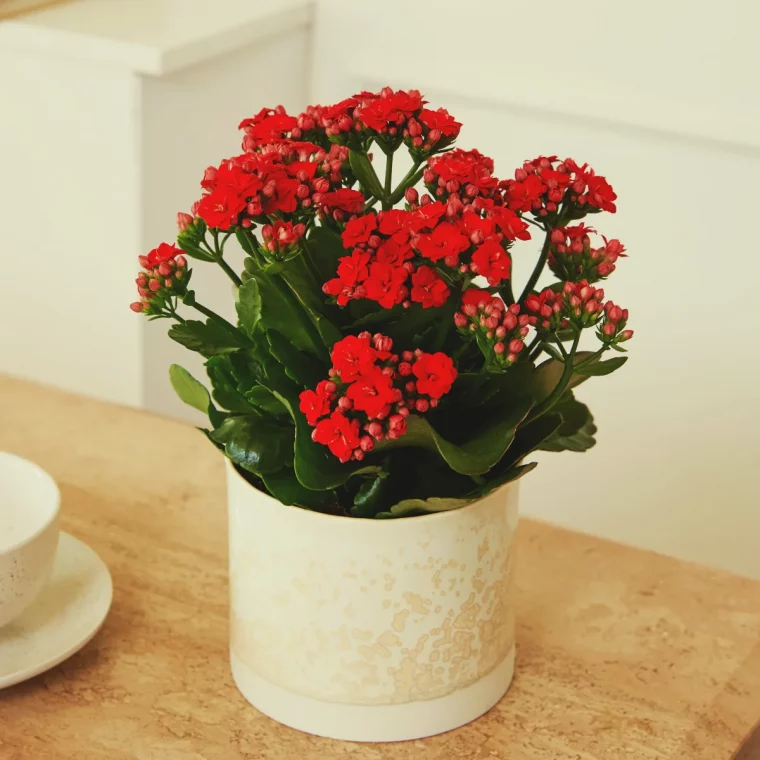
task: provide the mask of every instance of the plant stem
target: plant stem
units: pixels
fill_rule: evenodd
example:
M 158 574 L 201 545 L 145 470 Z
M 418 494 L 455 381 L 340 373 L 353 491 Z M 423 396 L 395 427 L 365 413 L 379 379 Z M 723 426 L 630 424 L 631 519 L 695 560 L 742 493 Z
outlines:
M 512 283 L 511 279 L 506 280 L 504 285 L 500 286 L 500 293 L 507 306 L 511 305 L 515 303 L 514 296 L 512 288 Z
M 412 187 L 417 184 L 417 183 L 424 173 L 424 169 L 419 169 L 421 162 L 415 161 L 412 167 L 392 193 L 390 197 L 390 202 L 394 204 L 399 201 L 408 187 Z
M 218 229 L 211 230 L 214 241 L 214 251 L 208 250 L 213 254 L 216 261 L 222 269 L 238 288 L 242 283 L 240 278 L 223 258 L 223 253 L 224 245 L 232 233 L 232 231 L 228 231 L 220 245 Z
M 526 222 L 535 226 L 545 232 L 546 228 L 542 225 L 535 221 L 525 216 L 522 216 L 521 219 Z
M 603 353 L 607 350 L 607 346 L 604 346 L 598 350 L 598 351 L 584 359 L 575 366 L 577 368 L 585 366 L 594 362 L 601 357 Z
M 385 177 L 384 190 L 384 195 L 382 201 L 382 206 L 383 210 L 389 210 L 392 206 L 391 197 L 392 191 L 391 193 L 392 171 L 394 153 L 389 153 L 386 157 Z
M 374 196 L 370 196 L 367 200 L 364 206 L 363 211 L 365 213 L 375 204 L 377 200 Z
M 236 286 L 240 288 L 242 281 L 238 275 L 232 269 L 222 257 L 220 253 L 216 260 L 219 265 L 222 269 Z
M 558 343 L 565 359 L 563 372 L 557 384 L 547 398 L 535 407 L 528 416 L 527 421 L 533 420 L 549 411 L 559 400 L 564 393 L 572 377 L 574 370 L 573 360 L 576 353 L 581 334 L 579 330 L 576 334 L 570 352 L 566 352 L 560 341 Z
M 519 303 L 522 303 L 528 294 L 533 290 L 541 275 L 545 266 L 548 256 L 551 239 L 551 230 L 547 230 L 544 243 L 537 263 L 519 299 Z
M 238 339 L 242 341 L 244 345 L 250 345 L 250 341 L 244 333 L 225 319 L 208 308 L 197 302 L 193 302 L 192 307 L 212 321 L 216 323 L 226 331 Z
M 540 352 L 540 338 L 539 334 L 536 334 L 529 344 L 525 348 L 525 355 L 527 360 L 532 360 L 534 357 L 530 354 L 538 347 L 539 349 L 536 355 Z

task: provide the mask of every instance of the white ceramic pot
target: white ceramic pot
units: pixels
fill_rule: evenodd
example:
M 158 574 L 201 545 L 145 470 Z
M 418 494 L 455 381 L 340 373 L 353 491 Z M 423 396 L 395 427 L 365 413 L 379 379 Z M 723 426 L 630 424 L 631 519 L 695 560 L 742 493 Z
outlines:
M 257 709 L 284 724 L 313 734 L 354 741 L 395 741 L 419 738 L 451 730 L 484 714 L 504 695 L 512 679 L 514 664 L 513 538 L 518 516 L 518 483 L 508 484 L 465 508 L 437 514 L 390 520 L 356 519 L 330 516 L 284 505 L 249 485 L 228 462 L 231 611 L 231 659 L 233 676 L 241 692 Z
M 0 627 L 9 623 L 21 614 L 37 597 L 49 575 L 58 544 L 60 495 L 54 480 L 43 470 L 32 462 L 5 452 L 0 452 Z

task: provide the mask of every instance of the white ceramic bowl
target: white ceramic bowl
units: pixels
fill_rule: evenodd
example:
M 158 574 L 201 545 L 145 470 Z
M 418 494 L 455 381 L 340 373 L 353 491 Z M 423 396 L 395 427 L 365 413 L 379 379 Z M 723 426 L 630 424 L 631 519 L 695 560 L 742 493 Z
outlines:
M 0 452 L 0 627 L 9 623 L 24 611 L 38 595 L 49 575 L 58 544 L 60 495 L 57 485 L 49 474 L 32 462 L 8 453 Z

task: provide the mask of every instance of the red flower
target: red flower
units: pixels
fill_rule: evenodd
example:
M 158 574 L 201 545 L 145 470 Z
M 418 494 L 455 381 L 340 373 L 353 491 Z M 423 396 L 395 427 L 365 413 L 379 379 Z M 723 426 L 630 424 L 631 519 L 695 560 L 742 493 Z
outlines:
M 536 174 L 530 174 L 522 182 L 514 181 L 507 182 L 507 200 L 509 208 L 515 211 L 531 211 L 535 205 L 540 203 L 540 198 L 546 190 L 546 186 Z
M 205 221 L 209 228 L 226 230 L 237 223 L 239 214 L 243 211 L 246 205 L 246 200 L 242 199 L 229 187 L 216 187 L 211 193 L 202 197 L 197 210 L 197 215 Z
M 449 289 L 444 281 L 433 268 L 425 266 L 420 266 L 412 276 L 411 300 L 422 305 L 423 308 L 435 307 L 439 307 L 444 305 L 450 293 Z
M 420 231 L 424 229 L 432 229 L 443 215 L 446 211 L 446 205 L 439 201 L 418 207 L 411 215 L 410 220 L 410 228 L 415 231 Z
M 296 126 L 297 119 L 286 114 L 282 105 L 275 109 L 262 109 L 256 116 L 243 120 L 239 125 L 238 129 L 243 129 L 257 141 L 268 140 L 274 138 L 282 138 Z
M 329 295 L 337 296 L 337 305 L 344 306 L 355 296 L 354 292 L 357 286 L 364 282 L 368 276 L 370 255 L 360 250 L 354 250 L 351 255 L 340 258 L 337 270 L 337 277 L 326 282 L 323 287 L 323 292 Z
M 216 173 L 214 183 L 214 187 L 218 188 L 223 186 L 231 189 L 242 199 L 248 198 L 254 195 L 261 189 L 263 184 L 261 180 L 257 175 L 245 170 L 235 159 L 231 159 L 222 163 Z
M 476 288 L 469 288 L 462 294 L 462 305 L 464 306 L 471 305 L 477 307 L 482 303 L 489 303 L 492 297 L 488 291 Z
M 141 256 L 140 262 L 146 269 L 160 265 L 163 262 L 174 260 L 176 256 L 185 253 L 173 243 L 164 243 L 159 244 L 157 248 L 152 249 L 146 256 L 147 263 L 143 263 Z
M 300 183 L 297 179 L 291 178 L 283 171 L 268 175 L 264 188 L 264 194 L 268 199 L 264 205 L 263 209 L 265 214 L 272 215 L 278 212 L 291 213 L 295 211 L 297 206 L 297 199 L 296 192 Z M 271 191 L 271 195 L 266 194 Z
M 431 354 L 423 353 L 415 362 L 412 368 L 413 373 L 417 379 L 417 389 L 419 393 L 425 394 L 434 399 L 439 399 L 450 390 L 457 376 L 457 372 L 451 358 L 442 352 Z
M 360 425 L 358 419 L 350 420 L 340 412 L 336 410 L 327 418 L 320 420 L 313 431 L 312 438 L 315 442 L 328 446 L 329 450 L 342 462 L 346 462 L 350 460 L 354 450 L 359 446 L 359 439 Z
M 396 127 L 421 108 L 422 102 L 420 93 L 415 90 L 394 92 L 387 87 L 378 95 L 371 95 L 372 101 L 358 108 L 354 117 L 363 122 L 366 127 L 384 134 L 390 128 Z M 369 93 L 360 93 L 362 97 Z
M 370 213 L 348 221 L 342 234 L 342 241 L 345 248 L 350 249 L 360 244 L 367 242 L 372 234 L 377 228 L 377 219 L 375 214 Z
M 496 285 L 505 279 L 509 279 L 511 272 L 511 259 L 502 246 L 493 240 L 488 240 L 480 246 L 472 256 L 472 270 L 487 279 L 490 285 Z
M 528 224 L 524 221 L 511 209 L 502 207 L 495 207 L 491 212 L 490 216 L 508 240 L 529 240 L 531 237 Z
M 395 398 L 390 377 L 382 373 L 376 366 L 364 371 L 348 388 L 346 395 L 353 403 L 353 408 L 358 411 L 364 411 L 371 420 L 377 418 L 383 413 L 387 414 Z
M 421 255 L 430 260 L 436 262 L 443 258 L 447 259 L 446 263 L 450 266 L 455 266 L 459 255 L 470 247 L 470 242 L 456 226 L 445 222 L 436 226 L 430 234 L 420 235 L 415 241 L 415 246 Z
M 419 116 L 419 121 L 430 129 L 438 129 L 444 136 L 454 138 L 459 134 L 462 124 L 454 119 L 445 108 L 440 108 L 435 111 L 423 108 Z
M 382 235 L 391 236 L 398 234 L 400 232 L 409 230 L 412 222 L 412 217 L 409 212 L 399 209 L 390 209 L 392 210 L 383 211 L 378 214 L 379 223 L 378 224 L 378 230 Z
M 377 355 L 375 350 L 371 346 L 369 337 L 348 336 L 334 344 L 331 355 L 332 364 L 341 380 L 345 383 L 352 382 L 364 372 L 373 366 Z
M 337 209 L 349 213 L 361 213 L 363 209 L 365 201 L 364 195 L 358 191 L 345 188 L 335 191 L 322 194 L 320 204 L 324 209 L 333 210 Z
M 614 202 L 617 196 L 613 189 L 602 175 L 594 175 L 592 171 L 590 175 L 585 176 L 587 187 L 587 197 L 588 204 L 604 211 L 616 212 L 616 206 Z
M 397 235 L 381 244 L 377 250 L 376 257 L 376 261 L 390 264 L 395 267 L 399 267 L 403 265 L 405 261 L 413 258 L 414 254 L 408 241 L 397 239 L 402 236 Z
M 473 244 L 479 245 L 492 235 L 494 234 L 495 228 L 494 221 L 490 218 L 482 218 L 479 214 L 468 209 L 463 213 L 462 220 L 462 228 Z
M 371 265 L 369 277 L 365 282 L 367 298 L 377 301 L 382 306 L 389 309 L 403 301 L 408 293 L 405 284 L 409 273 L 404 267 L 397 267 L 385 262 L 376 261 Z
M 302 413 L 306 416 L 308 424 L 314 426 L 320 418 L 330 413 L 331 399 L 330 395 L 326 393 L 324 386 L 328 384 L 322 380 L 317 387 L 316 391 L 308 390 L 303 391 L 299 396 L 300 401 L 299 408 Z

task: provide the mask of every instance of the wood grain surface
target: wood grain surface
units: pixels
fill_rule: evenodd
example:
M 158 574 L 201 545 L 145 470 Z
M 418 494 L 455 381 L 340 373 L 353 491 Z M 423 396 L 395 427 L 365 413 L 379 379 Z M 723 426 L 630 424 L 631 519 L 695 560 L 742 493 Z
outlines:
M 115 585 L 114 605 L 103 629 L 83 651 L 48 673 L 0 693 L 0 759 L 5 760 L 303 760 L 412 760 L 729 760 L 760 717 L 760 583 L 527 520 L 519 528 L 517 664 L 516 681 L 502 702 L 482 719 L 446 735 L 395 745 L 362 745 L 315 738 L 275 724 L 248 705 L 232 684 L 227 657 L 226 515 L 222 459 L 197 431 L 180 423 L 8 378 L 0 378 L 0 448 L 35 460 L 54 475 L 63 493 L 63 528 L 91 545 L 109 565 Z

